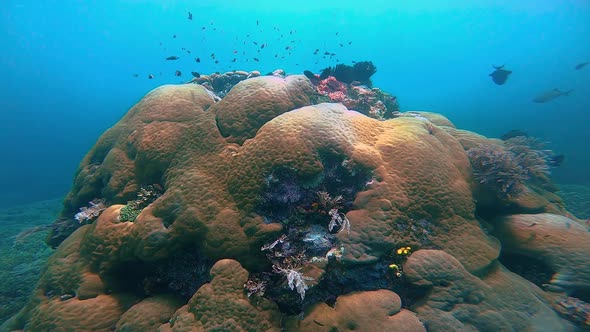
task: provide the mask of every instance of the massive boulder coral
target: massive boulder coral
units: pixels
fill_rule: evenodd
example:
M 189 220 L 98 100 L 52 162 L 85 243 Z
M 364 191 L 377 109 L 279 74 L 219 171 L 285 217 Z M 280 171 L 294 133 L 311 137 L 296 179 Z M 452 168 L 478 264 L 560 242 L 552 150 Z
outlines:
M 135 304 L 126 311 L 119 319 L 116 326 L 116 330 L 121 332 L 128 331 L 151 331 L 155 330 L 164 324 L 168 323 L 171 317 L 179 306 L 183 305 L 183 301 L 175 296 L 167 294 L 168 295 L 158 295 L 147 298 Z
M 325 303 L 320 303 L 312 307 L 302 320 L 293 317 L 286 323 L 286 330 L 293 331 L 353 331 L 359 329 L 369 331 L 395 331 L 419 332 L 426 331 L 422 324 L 412 312 L 401 308 L 401 300 L 398 295 L 390 291 L 382 289 L 381 290 L 361 292 L 344 295 L 338 297 L 334 306 L 330 306 Z
M 214 330 L 219 331 L 280 331 L 280 314 L 274 303 L 264 299 L 252 303 L 244 292 L 244 284 L 248 278 L 248 271 L 241 267 L 239 263 L 233 260 L 225 259 L 217 262 L 211 269 L 211 282 L 202 286 L 189 301 L 186 305 L 177 310 L 168 323 L 161 327 L 160 331 L 185 331 L 199 330 L 210 331 Z
M 51 329 L 59 320 L 65 329 L 77 329 L 83 323 L 101 330 L 159 329 L 163 331 L 206 330 L 221 329 L 235 331 L 314 329 L 319 314 L 326 329 L 386 330 L 392 327 L 413 329 L 455 327 L 485 330 L 489 327 L 505 328 L 512 317 L 506 312 L 523 309 L 522 299 L 534 303 L 534 316 L 516 315 L 518 327 L 537 327 L 543 314 L 548 324 L 570 326 L 554 313 L 544 292 L 529 281 L 506 270 L 498 261 L 507 233 L 494 230 L 499 225 L 493 206 L 500 206 L 501 214 L 531 213 L 520 204 L 506 205 L 490 198 L 483 204 L 467 153 L 469 142 L 488 139 L 458 130 L 444 116 L 418 111 L 382 122 L 335 103 L 313 104 L 313 85 L 303 76 L 253 78 L 240 82 L 219 102 L 200 84 L 165 86 L 151 92 L 105 133 L 82 161 L 50 241 L 57 249 L 28 305 L 2 328 L 7 329 Z M 73 218 L 79 210 L 96 198 L 108 206 L 97 219 L 80 222 Z M 556 201 L 537 200 L 538 211 L 566 214 Z M 354 308 L 372 302 L 374 309 L 362 313 Z M 549 197 L 550 191 L 538 186 L 536 196 Z M 97 304 L 104 307 L 104 317 L 91 312 Z M 160 314 L 145 322 L 140 317 L 156 312 Z M 73 323 L 72 312 L 85 318 Z
M 111 294 L 107 291 L 101 278 L 90 270 L 87 261 L 81 258 L 80 248 L 89 226 L 80 228 L 60 245 L 59 249 L 49 260 L 46 268 L 31 299 L 21 312 L 0 326 L 0 330 L 25 329 L 31 331 L 48 331 L 64 329 L 84 331 L 110 331 L 121 317 L 139 298 L 132 294 L 124 291 Z
M 500 264 L 494 264 L 479 278 L 469 273 L 458 260 L 443 251 L 435 250 L 419 250 L 412 255 L 404 265 L 404 270 L 409 282 L 427 289 L 425 299 L 413 309 L 429 331 L 572 331 L 574 326 L 562 321 L 549 305 L 550 299 L 538 288 L 532 287 L 524 280 L 506 270 Z
M 237 84 L 225 98 L 215 105 L 212 110 L 216 115 L 217 124 L 222 135 L 232 142 L 243 143 L 247 138 L 252 138 L 263 124 L 283 113 L 310 104 L 315 91 L 309 80 L 302 75 L 293 75 L 285 78 L 274 76 L 267 76 L 248 79 Z M 244 99 L 250 102 L 244 103 Z
M 550 281 L 552 286 L 562 288 L 571 293 L 590 291 L 590 238 L 590 234 L 586 226 L 564 216 L 545 213 L 541 214 L 517 214 L 503 217 L 496 221 L 498 232 L 503 242 L 503 247 L 507 253 L 514 253 L 530 257 L 540 261 L 548 266 L 554 273 Z

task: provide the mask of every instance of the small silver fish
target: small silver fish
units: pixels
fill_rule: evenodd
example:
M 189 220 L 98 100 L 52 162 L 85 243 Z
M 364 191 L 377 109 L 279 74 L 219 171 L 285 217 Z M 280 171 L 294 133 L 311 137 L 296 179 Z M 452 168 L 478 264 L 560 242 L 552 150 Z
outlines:
M 554 89 L 544 92 L 533 99 L 533 102 L 538 103 L 545 103 L 553 100 L 561 96 L 569 96 L 569 94 L 574 91 L 572 90 L 566 91 L 562 91 L 557 88 L 554 88 Z

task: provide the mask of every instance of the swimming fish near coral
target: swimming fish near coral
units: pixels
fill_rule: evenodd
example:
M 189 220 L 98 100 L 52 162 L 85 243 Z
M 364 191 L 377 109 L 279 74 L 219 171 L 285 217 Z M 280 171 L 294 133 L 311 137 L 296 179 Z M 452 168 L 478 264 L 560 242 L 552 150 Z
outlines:
M 190 73 L 194 76 L 192 77 L 199 78 L 200 78 L 201 75 L 197 72 L 192 72 Z
M 581 63 L 575 66 L 575 69 L 578 70 L 582 69 L 583 68 L 587 65 L 590 64 L 590 62 L 585 62 Z
M 188 19 L 191 20 L 193 19 L 193 16 L 191 12 L 188 12 Z
M 507 70 L 503 69 L 504 65 L 501 66 L 494 66 L 492 67 L 496 69 L 488 76 L 491 76 L 494 83 L 498 85 L 502 85 L 507 81 L 508 77 L 512 72 L 512 71 Z
M 177 60 L 180 58 L 177 56 L 170 56 L 165 59 L 167 60 Z
M 538 103 L 545 103 L 553 100 L 561 96 L 569 96 L 569 94 L 574 91 L 572 90 L 566 91 L 562 91 L 557 88 L 554 88 L 554 89 L 544 92 L 539 95 L 533 99 L 533 102 Z
M 175 76 L 181 76 L 182 74 L 180 70 L 176 70 L 175 72 Z
M 548 166 L 553 167 L 557 167 L 561 165 L 565 159 L 565 155 L 561 154 L 556 154 L 558 155 L 550 155 L 547 160 L 547 162 Z

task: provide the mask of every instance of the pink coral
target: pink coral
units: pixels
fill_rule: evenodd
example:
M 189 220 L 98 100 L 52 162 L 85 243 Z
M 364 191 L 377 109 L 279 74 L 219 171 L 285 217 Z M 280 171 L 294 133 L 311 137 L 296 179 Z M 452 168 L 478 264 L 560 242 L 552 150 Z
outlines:
M 329 98 L 331 102 L 339 102 L 346 106 L 348 109 L 352 109 L 374 118 L 381 119 L 392 118 L 398 110 L 397 101 L 395 97 L 382 92 L 378 89 L 371 89 L 361 85 L 354 85 L 354 82 L 349 85 L 339 81 L 334 76 L 330 76 L 325 79 L 321 80 L 317 86 L 317 89 L 319 93 Z
M 332 100 L 330 101 L 339 102 L 343 102 L 347 100 L 349 100 L 345 93 L 344 93 L 340 91 L 336 91 L 334 92 L 328 93 L 328 97 Z
M 336 92 L 341 92 L 341 93 L 346 95 L 348 90 L 346 84 L 338 81 L 335 77 L 331 76 L 329 76 L 329 77 L 321 81 L 320 82 L 318 86 L 318 90 L 321 94 L 328 95 L 331 93 Z

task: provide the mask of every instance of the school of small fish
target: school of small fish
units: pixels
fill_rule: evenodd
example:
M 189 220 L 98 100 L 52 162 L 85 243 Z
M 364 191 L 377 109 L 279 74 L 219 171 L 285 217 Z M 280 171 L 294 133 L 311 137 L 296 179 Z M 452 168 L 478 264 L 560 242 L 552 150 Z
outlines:
M 251 32 L 247 32 L 243 38 L 234 37 L 234 48 L 230 54 L 221 54 L 211 53 L 208 57 L 201 54 L 192 55 L 192 51 L 185 47 L 180 48 L 180 52 L 171 54 L 163 58 L 169 62 L 175 62 L 182 59 L 184 52 L 188 58 L 194 60 L 194 63 L 205 63 L 209 61 L 215 65 L 224 66 L 235 66 L 241 63 L 253 61 L 254 62 L 261 62 L 264 57 L 271 57 L 277 59 L 284 59 L 287 57 L 292 56 L 302 41 L 297 36 L 297 30 L 293 29 L 283 31 L 279 26 L 272 26 L 273 36 L 267 38 L 270 40 L 254 40 L 254 35 L 258 32 L 262 33 L 267 28 L 258 18 L 255 23 L 256 24 L 255 31 Z M 312 54 L 315 59 L 315 64 L 317 64 L 322 60 L 330 64 L 341 62 L 334 51 L 326 50 L 320 53 L 320 49 L 316 48 Z M 208 40 L 206 35 L 207 31 L 214 31 L 217 33 L 224 33 L 224 31 L 216 26 L 214 20 L 199 27 L 202 32 L 201 42 L 206 44 Z M 335 45 L 342 48 L 347 46 L 351 46 L 353 42 L 348 40 L 343 40 L 340 33 L 336 32 L 334 36 Z M 165 42 L 160 42 L 159 45 L 162 51 L 169 52 Z M 182 71 L 176 69 L 173 74 L 178 77 L 182 77 Z M 186 18 L 190 21 L 193 21 L 193 13 L 189 11 Z M 173 33 L 172 39 L 182 39 L 182 36 Z M 157 76 L 150 72 L 147 76 L 150 80 Z M 200 73 L 192 71 L 191 73 L 193 77 L 199 77 Z M 141 77 L 136 72 L 132 77 Z M 253 45 L 253 49 L 247 45 Z
M 297 39 L 297 31 L 293 29 L 284 32 L 277 26 L 271 27 L 278 37 L 273 41 L 265 41 L 247 40 L 253 38 L 251 33 L 246 34 L 241 46 L 247 46 L 250 43 L 255 46 L 255 56 L 252 55 L 253 51 L 249 49 L 246 52 L 246 47 L 240 52 L 235 48 L 229 55 L 232 60 L 227 60 L 230 64 L 235 64 L 239 61 L 244 62 L 254 61 L 259 63 L 263 52 L 271 52 L 274 58 L 286 59 L 285 57 L 293 55 L 293 51 L 302 40 Z M 544 103 L 549 102 L 563 96 L 569 96 L 573 90 L 563 91 L 557 88 L 554 88 L 540 93 L 531 100 L 536 103 Z M 493 66 L 494 70 L 489 75 L 494 83 L 498 85 L 504 85 L 513 72 L 501 66 Z M 324 50 L 323 52 L 317 47 L 312 54 L 315 60 L 316 65 L 320 59 L 338 63 L 340 62 L 336 53 L 331 50 Z M 206 25 L 202 25 L 200 30 L 204 32 L 208 30 L 218 31 L 213 21 Z M 336 44 L 342 48 L 352 45 L 352 41 L 345 41 L 339 40 Z M 220 61 L 215 53 L 211 53 L 209 58 L 215 65 L 219 65 Z M 580 70 L 590 64 L 590 61 L 578 63 L 573 69 Z M 164 61 L 176 61 L 182 58 L 177 55 L 166 56 Z M 257 18 L 256 23 L 256 28 L 260 33 L 264 30 L 261 26 L 261 22 Z M 200 63 L 204 60 L 198 55 L 193 58 L 196 63 Z M 193 52 L 183 46 L 180 51 L 190 54 Z M 190 72 L 194 78 L 199 78 L 200 74 L 195 71 Z M 308 77 L 315 77 L 310 71 L 306 70 L 304 74 Z M 174 75 L 178 77 L 182 76 L 181 70 L 175 70 Z M 167 49 L 162 41 L 158 44 L 165 52 Z M 193 21 L 193 15 L 189 10 L 187 19 Z M 279 46 L 274 48 L 274 53 L 268 46 L 273 44 Z M 151 73 L 147 75 L 148 79 L 156 78 L 154 74 Z M 334 39 L 339 38 L 340 33 L 336 31 Z M 239 44 L 239 38 L 235 36 L 235 42 Z M 139 74 L 133 73 L 132 77 L 139 77 Z M 203 36 L 201 41 L 206 43 L 206 38 Z M 177 35 L 173 34 L 171 39 L 176 39 Z M 223 33 L 221 29 L 219 31 Z

